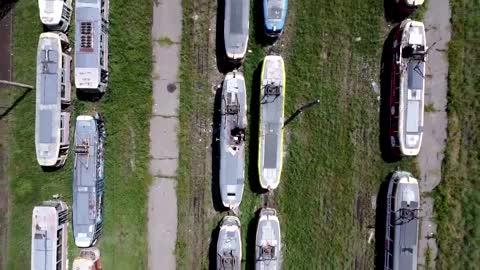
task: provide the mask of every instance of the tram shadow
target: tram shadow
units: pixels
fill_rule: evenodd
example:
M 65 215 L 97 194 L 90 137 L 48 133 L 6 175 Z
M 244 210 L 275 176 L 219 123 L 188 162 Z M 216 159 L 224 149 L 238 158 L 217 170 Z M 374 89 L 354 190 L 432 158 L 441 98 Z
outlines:
M 0 3 L 0 20 L 4 18 L 14 7 L 18 0 L 1 0 Z
M 50 166 L 52 167 L 46 166 L 41 166 L 42 171 L 48 173 L 50 173 L 58 171 L 62 169 L 65 165 L 60 166 L 56 167 Z
M 211 270 L 216 270 L 217 268 L 217 244 L 220 230 L 221 220 L 220 223 L 212 230 L 211 235 L 208 255 L 209 257 L 209 264 L 208 269 Z
M 392 173 L 391 173 L 385 177 L 384 180 L 380 186 L 377 196 L 377 202 L 375 221 L 375 269 L 382 270 L 384 269 L 386 241 L 385 243 L 386 224 L 387 198 L 388 189 L 389 183 Z
M 95 102 L 99 101 L 105 94 L 106 93 L 90 93 L 82 91 L 83 90 L 76 89 L 76 96 L 80 101 Z
M 395 80 L 392 75 L 393 57 L 394 52 L 393 49 L 394 36 L 398 28 L 396 26 L 389 34 L 384 43 L 381 61 L 380 82 L 381 86 L 380 97 L 379 125 L 380 131 L 379 141 L 382 158 L 386 162 L 390 163 L 399 161 L 401 158 L 399 148 L 394 146 L 397 139 L 393 134 L 392 130 L 396 128 L 391 118 L 391 107 L 390 102 L 392 98 L 392 88 L 393 80 Z
M 259 128 L 260 106 L 260 89 L 261 73 L 263 61 L 258 65 L 253 74 L 252 81 L 253 91 L 251 91 L 250 102 L 249 106 L 248 147 L 248 179 L 250 188 L 253 193 L 258 194 L 266 193 L 267 191 L 263 189 L 260 184 L 258 165 L 259 152 Z
M 258 218 L 262 209 L 263 208 L 259 208 L 255 213 L 254 218 L 253 218 L 249 221 L 247 229 L 246 244 L 246 255 L 244 261 L 245 269 L 255 269 L 255 263 L 256 241 L 256 234 L 258 223 Z
M 403 21 L 405 19 L 415 11 L 416 10 L 412 9 L 408 10 L 396 3 L 395 4 L 395 0 L 384 0 L 384 12 L 385 20 L 388 22 L 394 23 Z

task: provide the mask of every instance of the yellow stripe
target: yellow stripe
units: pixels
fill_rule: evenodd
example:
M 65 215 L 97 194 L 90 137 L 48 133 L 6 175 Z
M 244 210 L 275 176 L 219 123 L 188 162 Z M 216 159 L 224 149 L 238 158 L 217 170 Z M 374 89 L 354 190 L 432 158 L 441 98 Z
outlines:
M 260 105 L 259 128 L 259 138 L 258 161 L 258 165 L 259 179 L 261 186 L 264 186 L 263 182 L 261 162 L 263 156 L 261 155 L 262 151 L 262 113 L 261 102 Z M 280 131 L 280 163 L 277 181 L 280 184 L 281 177 L 283 165 L 283 155 L 284 137 L 283 122 L 282 127 Z M 282 93 L 283 97 L 282 102 L 282 120 L 284 117 L 285 95 L 286 91 L 286 73 L 283 58 L 281 58 L 282 62 L 282 78 L 283 84 Z M 264 74 L 265 68 L 266 58 L 265 56 L 262 66 L 261 77 L 260 94 L 260 98 L 262 98 L 264 94 L 263 81 Z
M 284 137 L 284 133 L 283 124 L 282 122 L 282 127 L 280 133 L 281 138 L 280 145 L 280 163 L 278 177 L 277 181 L 280 185 L 281 173 L 282 175 L 283 161 L 283 153 Z M 283 87 L 282 92 L 283 96 L 282 103 L 282 121 L 284 118 L 284 112 L 286 87 L 286 74 L 284 62 L 282 57 L 282 59 Z
M 262 107 L 261 100 L 259 106 L 260 106 L 259 119 L 259 133 L 258 138 L 259 142 L 258 151 L 258 169 L 260 185 L 264 187 L 262 180 L 262 173 L 261 162 L 262 154 L 261 156 L 262 150 Z M 262 66 L 260 86 L 260 99 L 263 99 L 262 98 L 264 93 L 262 92 L 264 91 L 263 86 L 263 80 L 265 68 L 265 58 L 264 58 Z

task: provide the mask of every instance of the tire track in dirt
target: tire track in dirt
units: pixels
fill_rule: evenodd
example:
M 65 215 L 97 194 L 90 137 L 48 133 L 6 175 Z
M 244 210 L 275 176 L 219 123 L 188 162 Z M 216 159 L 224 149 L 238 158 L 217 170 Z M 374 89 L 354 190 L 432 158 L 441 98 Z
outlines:
M 210 113 L 207 118 L 204 109 L 213 106 L 214 98 L 209 97 L 203 102 L 211 102 L 212 105 L 205 105 L 205 108 L 196 108 L 193 119 L 193 125 L 191 133 L 192 148 L 191 153 L 192 157 L 190 167 L 191 192 L 190 208 L 192 214 L 190 228 L 190 243 L 192 246 L 186 249 L 191 251 L 191 261 L 187 264 L 192 269 L 200 269 L 205 267 L 209 249 L 207 241 L 210 234 L 208 227 L 210 219 L 210 199 L 208 195 L 210 191 L 212 158 L 211 153 L 211 147 L 212 127 Z M 209 43 L 215 32 L 210 30 L 210 20 L 215 9 L 215 0 L 193 0 L 194 12 L 193 35 L 194 69 L 194 91 L 202 92 L 207 91 L 210 96 L 210 62 L 211 48 Z M 201 93 L 202 98 L 206 93 Z

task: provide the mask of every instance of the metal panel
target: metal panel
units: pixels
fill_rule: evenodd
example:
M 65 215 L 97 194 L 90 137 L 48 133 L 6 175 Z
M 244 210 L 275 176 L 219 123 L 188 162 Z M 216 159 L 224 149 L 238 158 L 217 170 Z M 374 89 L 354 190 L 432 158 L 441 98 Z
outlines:
M 233 0 L 232 2 L 232 6 L 230 12 L 230 19 L 231 17 L 230 26 L 230 32 L 233 34 L 242 34 L 243 32 L 243 23 L 244 25 L 243 18 L 243 14 L 244 10 L 243 9 L 243 5 L 242 1 L 238 1 Z
M 274 133 L 269 133 L 265 135 L 265 146 L 264 163 L 264 167 L 267 168 L 277 168 L 277 159 L 278 155 L 277 151 L 279 146 L 278 135 Z
M 409 61 L 407 69 L 408 69 L 408 88 L 411 89 L 423 89 L 424 73 L 423 75 L 424 66 L 424 62 L 413 61 Z
M 224 34 L 225 50 L 228 58 L 236 60 L 242 59 L 245 55 L 248 43 L 249 27 L 250 0 L 226 0 L 225 3 Z
M 53 143 L 55 142 L 52 129 L 53 129 L 53 115 L 52 111 L 46 110 L 41 110 L 38 115 L 39 119 L 39 143 L 43 143 L 48 144 Z
M 76 218 L 75 223 L 75 224 L 82 225 L 91 225 L 92 223 L 91 219 L 90 219 L 88 214 L 89 210 L 89 201 L 90 193 L 88 192 L 77 192 L 76 197 L 77 202 L 77 206 L 74 210 L 73 212 Z
M 408 100 L 407 105 L 407 106 L 406 129 L 407 133 L 419 132 L 419 126 L 420 106 L 420 102 L 418 101 L 409 101 Z
M 41 69 L 40 73 L 41 79 L 40 77 L 41 82 L 40 89 L 38 89 L 40 92 L 40 104 L 45 105 L 52 105 L 58 103 L 59 83 L 59 77 L 58 70 L 60 66 L 59 61 L 59 56 L 57 50 L 48 49 L 46 50 L 42 50 L 40 54 L 41 54 L 42 59 L 39 64 Z
M 50 235 L 49 237 L 47 230 L 40 233 L 36 233 L 34 237 L 33 250 L 34 254 L 33 255 L 35 259 L 35 265 L 40 266 L 44 269 L 53 269 L 54 263 L 52 259 L 53 252 L 57 252 L 52 249 L 51 243 L 52 239 Z
M 245 84 L 243 76 L 240 72 L 227 73 L 223 86 L 221 111 L 222 117 L 220 127 L 220 188 L 222 201 L 225 207 L 236 208 L 240 203 L 242 198 L 244 186 L 245 156 L 245 131 L 247 124 L 246 109 L 247 111 Z

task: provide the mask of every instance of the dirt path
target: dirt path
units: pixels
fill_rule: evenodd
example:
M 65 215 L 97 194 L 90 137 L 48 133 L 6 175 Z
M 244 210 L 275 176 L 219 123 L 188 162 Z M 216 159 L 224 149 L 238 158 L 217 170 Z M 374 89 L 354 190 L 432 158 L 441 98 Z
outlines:
M 8 119 L 6 118 L 0 118 L 0 269 L 6 269 L 6 264 L 8 241 L 9 185 L 7 173 L 8 163 L 8 140 L 7 136 L 8 124 Z M 12 13 L 9 6 L 4 6 L 0 3 L 0 37 L 2 37 L 2 41 L 0 43 L 0 80 L 11 80 L 11 42 L 12 20 Z M 0 85 L 0 114 L 3 114 L 5 110 L 9 107 L 8 93 Z
M 163 269 L 176 269 L 175 251 L 177 228 L 176 174 L 179 154 L 177 140 L 179 93 L 178 74 L 180 62 L 180 45 L 182 29 L 182 13 L 181 0 L 156 0 L 154 6 L 152 32 L 153 59 L 154 65 L 152 77 L 153 83 L 153 114 L 150 124 L 150 153 L 151 157 L 150 166 L 150 173 L 154 178 L 149 195 L 148 220 L 148 264 L 150 270 Z
M 448 57 L 447 53 L 448 45 L 451 35 L 450 17 L 451 13 L 449 4 L 449 0 L 437 0 L 428 2 L 428 9 L 424 19 L 426 30 L 428 45 L 432 47 L 429 52 L 426 87 L 426 105 L 435 109 L 431 112 L 426 112 L 425 117 L 424 137 L 423 142 L 422 149 L 418 158 L 421 175 L 420 189 L 423 194 L 421 207 L 422 211 L 418 264 L 424 268 L 435 268 L 435 259 L 438 253 L 438 249 L 436 241 L 434 237 L 436 233 L 436 225 L 433 220 L 433 199 L 429 194 L 440 182 L 442 177 L 441 172 L 442 163 L 446 141 L 447 115 L 446 111 L 447 101 L 447 95 Z M 426 262 L 427 257 L 430 257 L 430 262 Z

